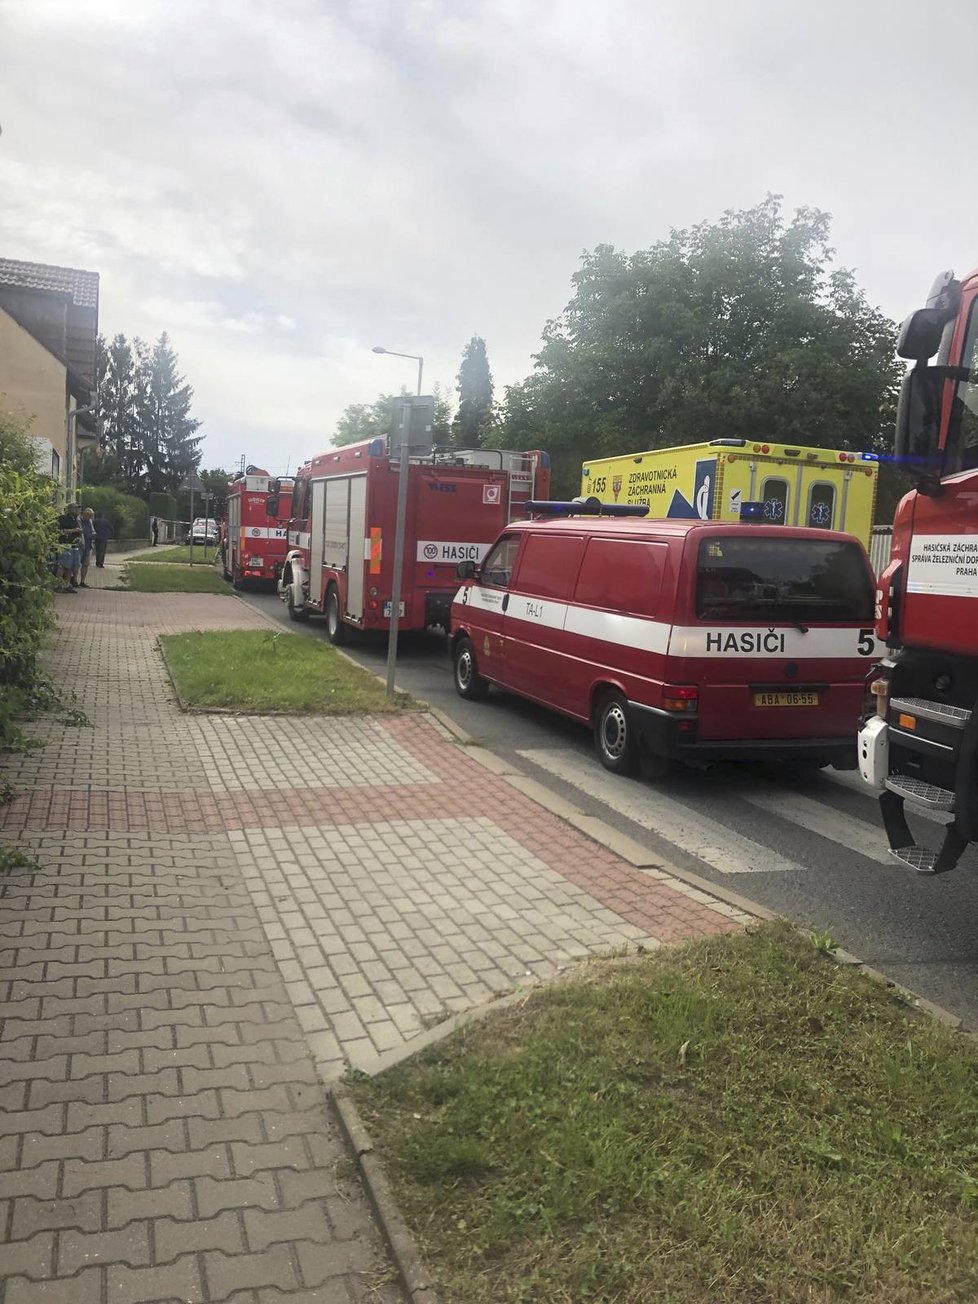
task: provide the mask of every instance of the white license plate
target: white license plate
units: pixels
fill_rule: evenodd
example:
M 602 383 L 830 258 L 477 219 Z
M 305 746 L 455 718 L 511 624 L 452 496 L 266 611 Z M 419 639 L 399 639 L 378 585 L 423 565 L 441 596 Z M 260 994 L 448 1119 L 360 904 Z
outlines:
M 264 566 L 264 559 L 260 557 L 251 557 L 249 560 L 249 565 L 255 567 L 259 567 L 259 568 Z
M 759 707 L 806 707 L 817 706 L 819 702 L 819 694 L 815 692 L 754 692 L 754 706 Z
M 383 610 L 383 616 L 386 618 L 390 618 L 392 614 L 392 601 L 388 601 L 384 603 Z M 403 617 L 405 613 L 405 604 L 401 601 L 399 604 L 399 618 Z

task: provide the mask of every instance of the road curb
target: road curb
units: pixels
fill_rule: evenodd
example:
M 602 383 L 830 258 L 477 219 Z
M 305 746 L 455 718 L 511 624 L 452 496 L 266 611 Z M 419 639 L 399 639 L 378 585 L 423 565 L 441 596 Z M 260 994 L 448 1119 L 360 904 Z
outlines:
M 413 1304 L 440 1304 L 440 1298 L 432 1287 L 416 1242 L 400 1210 L 381 1161 L 374 1151 L 372 1141 L 353 1100 L 341 1084 L 330 1089 L 329 1098 L 339 1129 L 369 1200 L 379 1227 L 390 1252 L 407 1298 Z

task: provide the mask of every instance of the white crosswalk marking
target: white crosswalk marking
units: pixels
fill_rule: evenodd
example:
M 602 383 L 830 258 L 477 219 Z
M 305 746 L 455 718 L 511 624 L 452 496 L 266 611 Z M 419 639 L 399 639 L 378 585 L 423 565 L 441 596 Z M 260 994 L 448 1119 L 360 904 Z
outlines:
M 532 749 L 517 754 L 601 801 L 622 815 L 663 838 L 724 874 L 801 871 L 804 867 L 786 858 L 780 853 L 733 832 L 717 821 L 688 809 L 650 787 L 619 778 L 605 771 L 596 760 L 564 749 Z
M 741 792 L 737 795 L 751 805 L 802 827 L 879 863 L 889 865 L 893 863 L 881 825 L 877 828 L 862 820 L 794 792 L 778 789 L 774 791 Z

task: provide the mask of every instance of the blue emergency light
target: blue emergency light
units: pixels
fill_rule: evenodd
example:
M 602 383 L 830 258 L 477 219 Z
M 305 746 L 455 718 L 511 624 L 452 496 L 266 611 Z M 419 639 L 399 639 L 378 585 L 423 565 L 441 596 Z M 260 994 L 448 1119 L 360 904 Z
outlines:
M 609 504 L 601 502 L 597 497 L 578 497 L 570 501 L 550 500 L 528 500 L 525 505 L 528 515 L 541 516 L 570 516 L 589 515 L 613 517 L 632 517 L 647 516 L 649 509 L 648 504 Z
M 740 523 L 763 523 L 765 518 L 764 513 L 765 502 L 742 502 L 740 512 Z

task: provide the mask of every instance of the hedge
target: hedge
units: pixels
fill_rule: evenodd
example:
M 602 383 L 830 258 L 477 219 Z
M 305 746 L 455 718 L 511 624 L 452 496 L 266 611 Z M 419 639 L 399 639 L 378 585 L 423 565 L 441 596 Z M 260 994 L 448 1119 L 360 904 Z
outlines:
M 83 486 L 78 496 L 84 507 L 92 507 L 96 515 L 103 515 L 109 520 L 115 539 L 149 539 L 149 511 L 144 501 L 134 496 L 125 494 L 111 486 Z
M 36 449 L 27 436 L 25 427 L 8 414 L 0 411 L 0 748 L 12 745 L 21 737 L 14 720 L 28 712 L 39 691 L 40 679 L 36 658 L 46 631 L 52 623 L 52 581 L 49 565 L 57 546 L 57 513 L 54 482 L 36 469 Z

